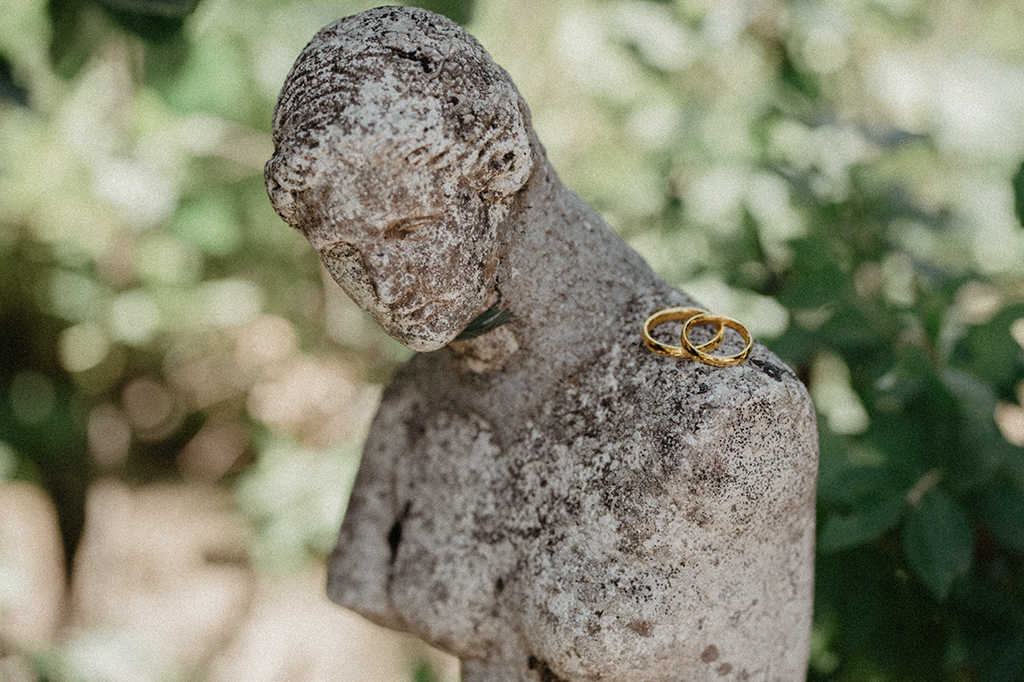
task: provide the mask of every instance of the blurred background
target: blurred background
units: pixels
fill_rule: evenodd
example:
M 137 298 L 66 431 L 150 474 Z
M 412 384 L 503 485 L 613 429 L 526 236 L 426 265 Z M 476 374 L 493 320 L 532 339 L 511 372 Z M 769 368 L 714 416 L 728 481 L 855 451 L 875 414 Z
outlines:
M 449 657 L 364 623 L 322 597 L 323 572 L 381 388 L 409 352 L 385 336 L 326 279 L 311 248 L 275 216 L 261 186 L 273 103 L 293 59 L 322 25 L 377 4 L 351 0 L 0 0 L 0 681 L 455 681 L 458 667 Z M 436 0 L 419 4 L 463 23 L 514 76 L 557 169 L 659 273 L 717 311 L 735 315 L 800 374 L 817 402 L 821 433 L 817 582 L 810 680 L 1013 682 L 1024 678 L 1024 4 L 1019 0 Z

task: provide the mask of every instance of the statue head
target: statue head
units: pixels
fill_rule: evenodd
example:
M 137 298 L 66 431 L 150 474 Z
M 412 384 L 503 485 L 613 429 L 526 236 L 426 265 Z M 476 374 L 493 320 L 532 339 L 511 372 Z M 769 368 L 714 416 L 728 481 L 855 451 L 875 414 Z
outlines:
M 491 303 L 499 254 L 499 228 L 509 212 L 514 195 L 526 184 L 534 165 L 528 131 L 529 112 L 510 79 L 471 35 L 446 18 L 414 8 L 380 8 L 335 22 L 318 33 L 299 56 L 282 89 L 273 118 L 274 157 L 266 164 L 266 187 L 277 213 L 310 241 L 339 285 L 393 337 L 416 351 L 443 347 Z

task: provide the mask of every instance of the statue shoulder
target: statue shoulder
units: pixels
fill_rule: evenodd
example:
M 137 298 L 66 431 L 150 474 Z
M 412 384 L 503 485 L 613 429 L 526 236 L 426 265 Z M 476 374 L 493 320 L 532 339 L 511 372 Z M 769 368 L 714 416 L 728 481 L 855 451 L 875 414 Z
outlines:
M 784 419 L 814 419 L 813 407 L 807 391 L 794 372 L 763 346 L 757 345 L 750 358 L 740 366 L 720 368 L 704 365 L 694 360 L 654 355 L 638 340 L 615 345 L 578 370 L 554 384 L 540 411 L 540 421 L 567 437 L 601 432 L 606 438 L 631 437 L 641 430 L 648 435 L 697 432 L 723 420 L 751 424 L 777 416 Z
M 409 455 L 422 444 L 426 435 L 432 441 L 458 432 L 458 439 L 472 438 L 476 434 L 488 437 L 493 430 L 490 423 L 460 397 L 461 389 L 458 376 L 453 375 L 440 353 L 423 353 L 415 356 L 399 368 L 384 392 L 366 442 L 366 453 L 382 449 L 394 450 Z

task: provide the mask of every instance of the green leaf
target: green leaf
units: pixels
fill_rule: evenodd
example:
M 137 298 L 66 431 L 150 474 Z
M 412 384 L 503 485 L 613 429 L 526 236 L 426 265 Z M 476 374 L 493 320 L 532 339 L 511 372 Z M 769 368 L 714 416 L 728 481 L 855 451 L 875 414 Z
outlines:
M 109 18 L 97 6 L 73 0 L 50 0 L 47 8 L 52 28 L 49 49 L 50 59 L 57 73 L 66 78 L 74 77 L 106 40 L 112 28 Z
M 969 520 L 962 508 L 939 489 L 934 488 L 925 494 L 904 525 L 903 546 L 910 566 L 937 600 L 942 601 L 948 594 L 955 580 L 970 569 L 972 559 L 973 539 Z
M 1019 491 L 1005 484 L 996 483 L 986 488 L 979 502 L 981 516 L 997 539 L 1009 549 L 1019 552 L 1024 552 L 1024 495 Z
M 470 21 L 473 15 L 475 0 L 416 0 L 410 4 L 446 16 L 456 22 L 464 25 Z
M 1004 439 L 995 422 L 997 399 L 991 387 L 969 372 L 954 368 L 945 368 L 940 374 L 942 385 L 954 399 L 958 414 L 950 421 L 956 425 L 957 440 L 961 443 L 961 448 L 950 447 L 944 450 L 946 457 L 939 460 L 949 476 L 949 487 L 956 494 L 980 485 L 990 478 L 996 467 L 1007 458 L 1012 446 Z
M 1009 330 L 1018 318 L 1024 317 L 1024 303 L 1014 303 L 1003 308 L 987 323 L 972 327 L 958 345 L 949 364 L 968 371 L 996 392 L 997 397 L 1005 399 L 1012 396 L 1024 369 L 1024 353 Z
M 984 682 L 1009 682 L 1021 679 L 1021 674 L 1024 670 L 1024 633 L 1018 631 L 1004 637 L 995 648 L 995 655 L 987 659 L 982 659 L 987 663 L 983 679 Z
M 883 498 L 902 497 L 914 482 L 907 480 L 906 475 L 895 466 L 887 462 L 883 465 L 852 465 L 848 463 L 825 480 L 819 479 L 818 493 L 820 502 L 834 504 L 844 509 L 865 510 Z
M 28 93 L 17 81 L 14 75 L 11 63 L 4 54 L 0 53 L 0 102 L 12 102 L 24 107 L 29 107 Z
M 166 17 L 182 18 L 187 16 L 193 12 L 198 0 L 100 0 L 101 4 L 115 10 L 119 10 L 136 14 Z
M 906 505 L 905 497 L 901 495 L 880 500 L 863 509 L 847 515 L 831 514 L 827 517 L 818 542 L 819 552 L 828 553 L 848 549 L 869 542 L 896 526 Z
M 957 582 L 949 597 L 949 605 L 956 611 L 959 622 L 971 624 L 971 629 L 977 632 L 1010 632 L 1017 623 L 1017 608 L 1014 602 L 1015 596 L 1004 589 L 1006 584 L 1000 585 L 991 581 L 991 576 L 980 576 L 978 571 L 969 573 Z
M 1012 182 L 1013 187 L 1015 212 L 1019 223 L 1024 227 L 1024 163 L 1022 163 L 1013 177 Z

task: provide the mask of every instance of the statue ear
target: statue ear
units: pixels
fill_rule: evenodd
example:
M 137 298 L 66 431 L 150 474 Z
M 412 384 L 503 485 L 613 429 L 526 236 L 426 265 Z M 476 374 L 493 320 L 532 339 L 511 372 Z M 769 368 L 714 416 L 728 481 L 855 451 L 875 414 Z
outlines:
M 492 127 L 498 132 L 482 144 L 478 155 L 465 174 L 466 181 L 486 199 L 499 199 L 511 196 L 525 186 L 533 170 L 534 162 L 529 137 L 526 130 L 529 118 L 516 104 L 520 97 L 515 97 L 510 101 L 502 103 L 502 109 L 494 114 L 498 124 Z
M 301 219 L 299 208 L 298 196 L 308 190 L 310 179 L 313 174 L 312 166 L 307 159 L 289 150 L 278 150 L 266 164 L 264 169 L 265 187 L 275 210 L 284 221 L 297 228 Z
M 283 187 L 271 173 L 269 169 L 270 163 L 267 163 L 268 168 L 265 174 L 265 187 L 274 208 L 278 215 L 286 222 L 291 225 L 295 225 L 294 218 L 295 198 L 293 193 Z

